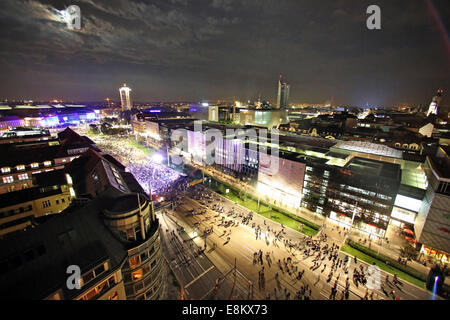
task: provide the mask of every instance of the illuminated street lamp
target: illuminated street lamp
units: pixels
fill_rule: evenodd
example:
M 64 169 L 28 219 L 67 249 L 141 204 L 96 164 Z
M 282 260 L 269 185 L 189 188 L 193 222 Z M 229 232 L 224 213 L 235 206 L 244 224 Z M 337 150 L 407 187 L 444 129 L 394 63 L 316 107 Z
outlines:
M 163 159 L 162 155 L 158 153 L 157 153 L 153 155 L 152 158 L 152 159 L 155 163 L 160 164 L 162 163 Z
M 347 235 L 344 240 L 344 245 L 347 242 L 353 227 L 354 220 L 357 209 L 356 208 L 358 204 L 358 202 L 356 202 L 355 208 L 354 208 L 351 222 L 350 226 L 349 231 L 347 234 Z

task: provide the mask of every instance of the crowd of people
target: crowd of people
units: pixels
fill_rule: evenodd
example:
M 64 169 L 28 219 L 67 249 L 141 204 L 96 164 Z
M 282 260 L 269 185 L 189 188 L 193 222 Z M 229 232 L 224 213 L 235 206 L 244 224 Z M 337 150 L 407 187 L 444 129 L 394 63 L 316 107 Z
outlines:
M 151 193 L 160 196 L 166 194 L 172 191 L 173 187 L 177 184 L 178 180 L 183 177 L 180 173 L 163 165 L 154 163 L 150 161 L 145 164 L 131 164 L 126 167 L 126 170 L 131 173 L 147 193 L 149 193 L 151 188 Z
M 152 195 L 166 198 L 176 191 L 187 188 L 188 178 L 184 175 L 154 160 L 145 151 L 130 144 L 129 138 L 124 138 L 103 136 L 96 138 L 96 145 L 105 153 L 109 154 L 115 158 L 126 167 L 126 171 L 132 173 L 135 178 L 144 190 L 149 194 L 151 189 Z

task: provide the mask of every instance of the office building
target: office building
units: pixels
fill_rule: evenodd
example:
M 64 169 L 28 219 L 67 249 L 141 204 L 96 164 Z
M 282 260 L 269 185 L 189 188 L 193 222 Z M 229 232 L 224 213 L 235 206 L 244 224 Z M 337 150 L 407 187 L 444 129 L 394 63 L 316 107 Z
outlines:
M 120 94 L 121 104 L 122 111 L 131 110 L 132 108 L 131 96 L 130 95 L 131 89 L 124 84 L 119 90 Z
M 290 85 L 285 82 L 282 82 L 281 77 L 280 75 L 280 78 L 278 82 L 277 105 L 277 108 L 287 109 L 289 106 L 289 95 Z

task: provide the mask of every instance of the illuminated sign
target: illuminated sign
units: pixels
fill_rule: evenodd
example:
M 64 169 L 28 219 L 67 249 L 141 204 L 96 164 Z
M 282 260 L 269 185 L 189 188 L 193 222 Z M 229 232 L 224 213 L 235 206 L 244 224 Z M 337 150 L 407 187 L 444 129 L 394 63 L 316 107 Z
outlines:
M 418 212 L 419 212 L 422 202 L 421 200 L 416 199 L 398 194 L 395 200 L 395 206 L 403 208 L 411 211 Z

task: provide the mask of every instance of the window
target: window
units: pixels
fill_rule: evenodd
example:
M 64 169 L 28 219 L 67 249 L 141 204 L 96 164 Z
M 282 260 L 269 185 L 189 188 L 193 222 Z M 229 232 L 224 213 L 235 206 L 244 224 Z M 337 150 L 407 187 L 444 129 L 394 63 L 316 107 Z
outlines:
M 19 174 L 18 176 L 19 180 L 25 180 L 29 178 L 27 173 L 22 173 L 24 174 Z
M 129 262 L 130 268 L 133 269 L 139 266 L 140 264 L 139 256 L 135 256 L 131 258 L 130 257 Z
M 1 169 L 2 173 L 9 173 L 11 170 L 11 168 L 7 167 L 5 167 Z
M 95 277 L 93 271 L 91 271 L 82 277 L 84 285 L 85 284 L 87 283 Z
M 147 278 L 144 283 L 144 284 L 147 288 L 151 283 L 152 281 L 152 277 L 151 276 L 147 277 Z
M 59 205 L 59 200 L 55 200 L 56 205 Z
M 140 255 L 141 261 L 145 261 L 148 257 L 148 256 L 147 252 L 145 252 Z
M 143 275 L 146 275 L 150 270 L 150 268 L 148 264 L 145 266 L 144 266 L 142 270 L 143 270 Z
M 97 293 L 96 288 L 94 288 L 88 292 L 83 298 L 87 300 L 90 300 L 97 295 Z
M 5 176 L 7 177 L 3 177 L 3 183 L 12 183 L 14 181 L 13 176 Z
M 103 263 L 102 265 L 101 265 L 94 270 L 95 274 L 95 276 L 97 276 L 103 272 L 105 271 L 105 267 Z
M 51 206 L 51 204 L 50 200 L 46 200 L 42 202 L 43 206 L 43 208 L 46 208 Z
M 106 299 L 108 300 L 119 300 L 119 297 L 117 291 L 115 292 Z
M 23 165 L 20 165 L 16 166 L 16 168 L 17 172 L 18 171 L 26 169 L 25 168 L 25 166 Z
M 128 229 L 127 232 L 127 240 L 135 240 L 135 234 L 134 229 Z
M 39 164 L 37 163 L 32 163 L 31 166 L 31 168 L 38 168 L 39 166 Z
M 61 199 L 62 203 L 65 203 L 65 199 L 63 198 Z
M 142 269 L 141 269 L 134 271 L 132 274 L 132 279 L 135 281 L 140 280 L 142 278 L 143 274 L 143 273 Z
M 44 164 L 44 166 L 50 166 L 51 165 L 51 161 L 45 161 Z
M 139 283 L 137 284 L 136 284 L 134 288 L 135 292 L 137 292 L 143 289 L 143 283 Z

